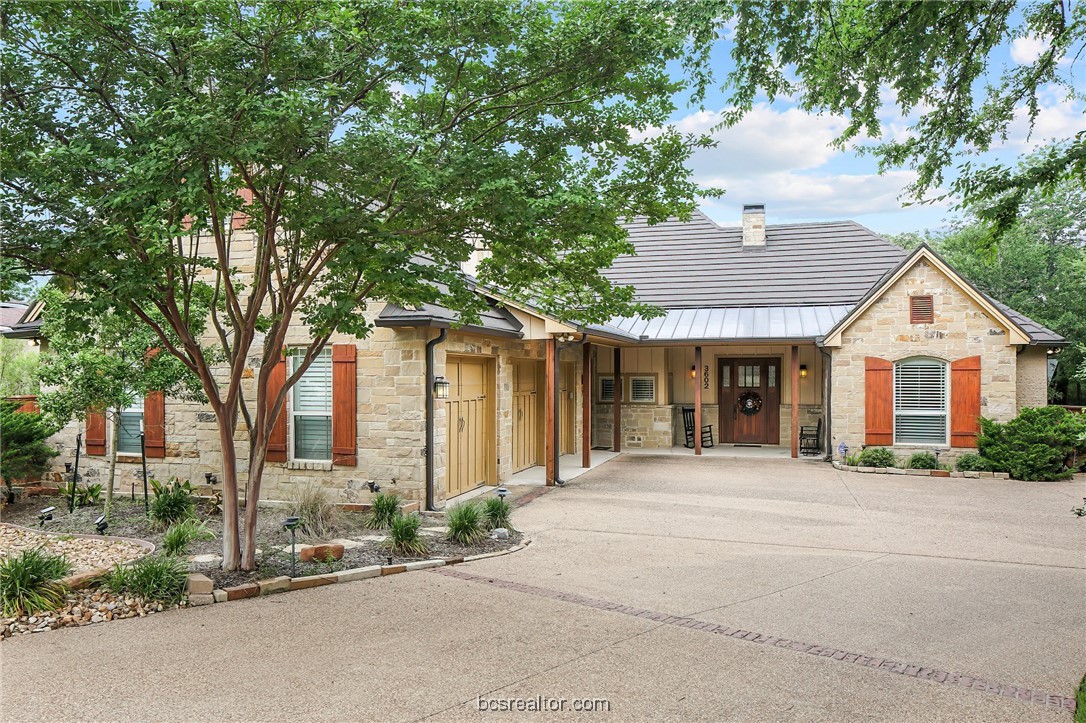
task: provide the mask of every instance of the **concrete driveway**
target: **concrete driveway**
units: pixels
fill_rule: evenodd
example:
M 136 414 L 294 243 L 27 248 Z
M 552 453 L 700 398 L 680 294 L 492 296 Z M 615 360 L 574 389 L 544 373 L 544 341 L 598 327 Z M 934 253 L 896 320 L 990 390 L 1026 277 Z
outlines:
M 1071 720 L 1066 704 L 1086 669 L 1086 524 L 1069 511 L 1086 493 L 1086 481 L 1047 483 L 860 475 L 806 462 L 622 456 L 517 510 L 513 520 L 533 538 L 532 546 L 515 554 L 480 562 L 79 629 L 67 629 L 4 641 L 1 719 L 366 720 L 573 718 L 612 720 Z M 517 706 L 565 709 L 545 714 L 480 711 Z

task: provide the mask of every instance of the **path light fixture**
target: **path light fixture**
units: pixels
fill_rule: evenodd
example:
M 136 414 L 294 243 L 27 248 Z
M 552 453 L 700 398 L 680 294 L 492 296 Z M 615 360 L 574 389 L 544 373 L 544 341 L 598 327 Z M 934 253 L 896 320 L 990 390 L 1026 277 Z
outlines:
M 41 510 L 38 516 L 39 523 L 39 527 L 44 527 L 44 523 L 53 519 L 52 513 L 56 510 L 56 506 L 50 506 Z
M 508 487 L 501 486 L 495 491 L 500 501 L 500 504 L 504 513 L 504 499 L 509 493 Z
M 808 374 L 808 367 L 805 365 L 800 365 L 799 374 L 800 378 L 807 378 Z
M 207 485 L 212 486 L 217 484 L 217 479 L 215 475 L 210 472 L 206 472 L 204 476 L 205 476 L 205 480 Z
M 100 515 L 95 521 L 95 527 L 99 535 L 104 535 L 106 530 L 109 526 L 106 520 L 105 515 Z
M 65 462 L 64 465 L 65 469 L 65 473 L 70 474 L 72 471 L 72 463 L 70 462 Z
M 451 384 L 442 376 L 437 376 L 433 383 L 433 391 L 435 399 L 448 399 L 449 397 Z
M 366 483 L 371 493 L 377 494 L 376 493 L 380 492 L 381 488 L 377 482 L 373 481 L 369 481 Z
M 296 577 L 296 531 L 301 523 L 301 518 L 296 516 L 292 516 L 285 519 L 282 524 L 283 528 L 290 531 L 291 535 L 291 565 L 292 577 Z

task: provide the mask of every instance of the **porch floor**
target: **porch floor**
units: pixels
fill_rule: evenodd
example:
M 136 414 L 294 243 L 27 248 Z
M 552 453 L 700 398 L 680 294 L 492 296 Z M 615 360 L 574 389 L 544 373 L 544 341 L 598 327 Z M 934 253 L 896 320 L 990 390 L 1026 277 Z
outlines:
M 591 467 L 587 468 L 581 466 L 581 454 L 570 454 L 562 455 L 559 459 L 559 476 L 562 480 L 567 482 L 604 463 L 617 456 L 614 452 L 607 450 L 592 450 L 591 455 Z M 520 485 L 545 486 L 546 466 L 538 465 L 512 475 L 509 481 L 508 485 Z
M 773 445 L 757 446 L 748 446 L 718 443 L 712 447 L 705 447 L 702 451 L 702 457 L 760 458 L 773 459 L 790 459 L 790 447 Z M 678 445 L 667 448 L 626 448 L 622 449 L 622 454 L 641 455 L 694 456 L 694 450 Z M 801 455 L 799 459 L 820 460 L 822 456 L 810 456 L 805 458 Z

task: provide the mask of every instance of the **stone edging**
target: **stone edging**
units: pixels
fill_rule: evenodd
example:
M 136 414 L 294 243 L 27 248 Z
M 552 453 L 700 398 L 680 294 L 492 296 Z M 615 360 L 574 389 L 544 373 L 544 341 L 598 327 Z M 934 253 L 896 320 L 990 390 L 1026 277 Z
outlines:
M 914 476 L 925 476 L 951 478 L 990 479 L 1010 479 L 1009 473 L 1003 472 L 968 471 L 961 472 L 957 471 L 871 467 L 845 465 L 838 461 L 834 461 L 833 465 L 837 470 L 866 473 Z
M 49 536 L 116 541 L 121 541 L 134 544 L 145 549 L 147 555 L 152 554 L 156 548 L 154 544 L 148 541 L 135 538 L 92 534 L 59 532 L 27 527 L 10 523 L 0 523 L 0 526 L 23 530 Z M 63 578 L 58 581 L 72 590 L 78 590 L 88 586 L 91 581 L 103 574 L 108 572 L 110 568 L 98 568 L 78 573 Z M 129 561 L 126 565 L 133 561 Z
M 454 565 L 511 554 L 528 546 L 532 540 L 525 536 L 518 544 L 503 550 L 462 557 L 436 558 L 392 565 L 374 565 L 331 573 L 298 577 L 282 576 L 216 590 L 210 578 L 200 573 L 190 573 L 186 589 L 189 606 L 200 606 L 304 589 L 385 576 L 406 572 Z

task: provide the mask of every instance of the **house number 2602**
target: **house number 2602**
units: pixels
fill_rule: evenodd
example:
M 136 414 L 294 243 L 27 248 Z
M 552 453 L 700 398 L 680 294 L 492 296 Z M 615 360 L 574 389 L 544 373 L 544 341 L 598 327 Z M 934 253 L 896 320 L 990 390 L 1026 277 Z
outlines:
M 703 389 L 709 390 L 710 386 L 710 369 L 709 365 L 704 365 L 703 370 Z

